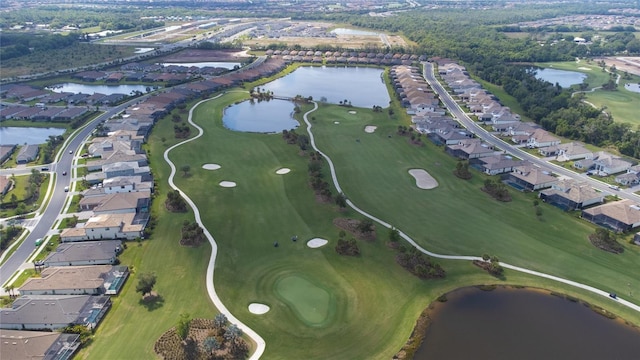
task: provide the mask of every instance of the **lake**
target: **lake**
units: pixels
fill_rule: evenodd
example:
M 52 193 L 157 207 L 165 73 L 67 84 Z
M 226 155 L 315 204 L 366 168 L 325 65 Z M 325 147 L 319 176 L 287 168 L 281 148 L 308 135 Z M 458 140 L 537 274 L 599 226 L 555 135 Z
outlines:
M 555 85 L 557 83 L 562 87 L 567 88 L 573 85 L 581 84 L 587 77 L 587 75 L 579 72 L 572 71 L 560 70 L 548 68 L 544 68 L 542 69 L 536 69 L 535 78 L 542 80 L 547 81 Z
M 335 104 L 345 100 L 350 101 L 353 106 L 367 108 L 371 108 L 376 105 L 386 108 L 389 104 L 390 98 L 386 87 L 382 80 L 382 69 L 365 67 L 320 67 L 309 66 L 297 68 L 294 72 L 261 86 L 260 89 L 272 91 L 277 96 L 294 97 L 299 94 L 305 97 L 312 96 L 314 100 L 324 101 Z
M 230 106 L 225 109 L 222 120 L 225 127 L 231 130 L 245 132 L 270 133 L 276 133 L 295 128 L 299 126 L 298 121 L 293 118 L 294 106 L 293 102 L 282 100 L 258 101 L 245 101 Z
M 0 144 L 15 144 L 22 145 L 26 143 L 29 144 L 41 144 L 45 143 L 49 136 L 55 136 L 62 135 L 66 129 L 62 128 L 47 128 L 25 127 L 0 127 Z
M 236 66 L 240 67 L 242 64 L 239 62 L 182 62 L 180 63 L 159 63 L 159 65 L 165 66 L 179 66 L 190 67 L 194 66 L 200 68 L 209 67 L 224 68 L 230 70 Z
M 135 91 L 139 91 L 145 93 L 148 86 L 142 85 L 95 85 L 71 83 L 65 83 L 61 84 L 58 84 L 48 88 L 47 89 L 58 93 L 67 92 L 78 94 L 80 93 L 85 94 L 91 94 L 98 93 L 107 95 L 116 94 L 123 94 L 128 95 Z
M 376 32 L 362 30 L 343 28 L 337 28 L 335 29 L 330 32 L 339 35 L 359 35 L 372 36 L 376 36 L 380 34 Z
M 501 288 L 491 291 L 483 291 L 477 288 L 465 288 L 448 294 L 446 303 L 437 303 L 430 316 L 432 320 L 423 343 L 416 353 L 414 360 L 439 359 L 596 359 L 636 359 L 640 357 L 640 331 L 600 315 L 580 303 L 570 301 L 563 298 L 536 291 L 520 289 Z

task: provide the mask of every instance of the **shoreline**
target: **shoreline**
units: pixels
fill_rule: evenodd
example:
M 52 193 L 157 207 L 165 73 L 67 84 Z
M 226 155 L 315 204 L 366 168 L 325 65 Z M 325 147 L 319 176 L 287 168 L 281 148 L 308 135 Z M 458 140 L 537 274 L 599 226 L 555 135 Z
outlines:
M 422 345 L 425 339 L 432 320 L 431 316 L 438 311 L 443 304 L 447 302 L 447 296 L 456 292 L 473 290 L 474 288 L 482 291 L 493 291 L 497 289 L 524 290 L 563 298 L 568 301 L 581 304 L 587 307 L 597 314 L 606 317 L 620 325 L 627 326 L 640 333 L 640 327 L 613 313 L 579 298 L 561 292 L 549 290 L 544 288 L 520 285 L 500 284 L 480 284 L 457 288 L 443 294 L 434 299 L 420 314 L 416 320 L 414 327 L 409 338 L 399 351 L 391 358 L 395 360 L 413 360 L 416 352 Z

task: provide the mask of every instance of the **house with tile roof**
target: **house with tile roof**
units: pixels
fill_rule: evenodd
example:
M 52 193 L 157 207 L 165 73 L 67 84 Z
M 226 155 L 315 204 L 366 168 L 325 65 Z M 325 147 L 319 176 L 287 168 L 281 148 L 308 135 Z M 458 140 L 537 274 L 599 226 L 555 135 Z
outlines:
M 578 182 L 572 179 L 562 179 L 551 186 L 551 188 L 543 190 L 539 193 L 539 198 L 548 203 L 564 210 L 575 210 L 582 209 L 586 207 L 604 202 L 604 193 L 597 191 L 585 182 Z
M 119 240 L 105 240 L 103 241 L 90 241 L 78 243 L 63 243 L 58 246 L 55 251 L 50 253 L 41 264 L 46 267 L 55 266 L 70 266 L 93 265 L 110 264 L 112 265 L 116 263 L 118 254 L 122 251 L 122 242 Z
M 619 232 L 625 232 L 637 227 L 640 226 L 640 204 L 628 199 L 608 203 L 598 206 L 583 210 L 582 213 L 582 218 L 596 224 L 613 230 Z
M 95 265 L 93 266 L 77 266 L 51 267 L 43 269 L 39 277 L 33 277 L 26 280 L 25 282 L 18 290 L 21 295 L 86 295 L 117 294 L 126 280 L 129 274 L 129 269 L 125 266 L 103 265 Z
M 508 181 L 512 186 L 526 190 L 533 191 L 550 187 L 559 180 L 551 175 L 551 171 L 540 168 L 528 162 L 527 162 L 522 165 L 515 167 L 509 175 Z
M 55 332 L 12 330 L 0 330 L 0 359 L 23 360 L 34 360 L 38 359 L 49 360 L 65 360 L 70 359 L 80 346 L 80 335 Z

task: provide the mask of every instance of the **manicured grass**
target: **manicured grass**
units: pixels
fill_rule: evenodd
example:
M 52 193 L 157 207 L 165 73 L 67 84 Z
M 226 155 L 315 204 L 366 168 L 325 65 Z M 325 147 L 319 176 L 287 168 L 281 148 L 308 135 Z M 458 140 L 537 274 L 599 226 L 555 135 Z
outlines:
M 408 144 L 405 138 L 398 137 L 386 138 L 397 125 L 364 118 L 342 116 L 343 110 L 338 107 L 323 107 L 316 114 L 316 119 L 331 119 L 331 121 L 318 121 L 314 133 L 321 149 L 332 157 L 345 194 L 359 206 L 384 219 L 407 233 L 427 249 L 444 254 L 479 255 L 486 253 L 494 254 L 502 260 L 516 265 L 565 277 L 607 290 L 621 292 L 629 282 L 636 282 L 634 278 L 639 266 L 634 260 L 640 253 L 638 247 L 626 246 L 624 254 L 618 256 L 599 251 L 590 245 L 587 236 L 595 230 L 594 226 L 582 220 L 566 216 L 563 212 L 552 206 L 543 206 L 544 215 L 541 220 L 536 219 L 532 203 L 534 195 L 511 191 L 514 201 L 507 203 L 496 202 L 479 189 L 486 177 L 476 172 L 472 181 L 462 181 L 451 175 L 456 161 L 430 143 L 420 150 Z M 426 169 L 440 184 L 439 188 L 424 192 L 414 187 L 406 170 L 417 167 Z M 379 127 L 374 134 L 363 135 L 362 127 L 371 123 Z M 333 125 L 333 119 L 339 119 L 340 126 Z M 365 116 L 365 111 L 358 111 Z
M 493 278 L 469 262 L 439 261 L 448 273 L 446 279 L 425 281 L 414 277 L 394 262 L 395 252 L 385 244 L 387 230 L 378 226 L 378 239 L 372 242 L 358 241 L 361 257 L 343 257 L 333 251 L 339 230 L 331 222 L 336 217 L 362 218 L 350 209 L 340 213 L 333 203 L 319 204 L 308 185 L 307 160 L 295 145 L 287 145 L 278 134 L 238 133 L 223 128 L 220 120 L 223 107 L 247 95 L 229 92 L 221 99 L 210 101 L 195 110 L 196 121 L 205 128 L 204 136 L 169 153 L 176 166 L 190 165 L 191 176 L 176 175 L 176 184 L 200 207 L 202 219 L 218 243 L 215 288 L 230 311 L 266 339 L 265 359 L 325 358 L 338 359 L 391 358 L 408 338 L 419 313 L 439 295 L 463 286 L 491 283 L 508 283 L 544 287 L 582 297 L 640 324 L 640 315 L 606 299 L 523 274 L 506 271 L 504 281 Z M 387 114 L 357 108 L 357 116 L 349 116 L 345 107 L 324 106 L 315 114 L 314 128 L 319 146 L 333 157 L 345 194 L 359 206 L 402 229 L 430 250 L 446 253 L 479 254 L 487 252 L 509 262 L 598 285 L 622 293 L 638 272 L 637 251 L 626 244 L 626 253 L 618 256 L 604 254 L 591 246 L 585 237 L 594 227 L 543 204 L 542 224 L 535 215 L 532 196 L 514 193 L 514 202 L 505 204 L 495 202 L 478 189 L 484 179 L 476 173 L 470 182 L 459 180 L 451 174 L 456 162 L 433 145 L 417 148 L 395 134 L 398 123 L 390 121 Z M 171 214 L 163 210 L 169 168 L 161 159 L 164 149 L 179 141 L 173 137 L 173 123 L 166 118 L 158 123 L 150 137 L 151 161 L 159 188 L 152 208 L 159 220 L 151 240 L 130 244 L 121 257 L 122 263 L 133 266 L 134 273 L 103 323 L 99 327 L 93 344 L 81 352 L 79 358 L 113 359 L 118 358 L 154 359 L 153 342 L 176 323 L 181 312 L 188 312 L 194 317 L 213 317 L 216 312 L 206 296 L 204 280 L 209 246 L 194 249 L 178 246 L 179 226 L 184 219 L 192 219 L 192 214 Z M 290 304 L 303 296 L 288 296 L 284 301 L 277 285 L 289 277 L 299 277 L 329 293 L 334 303 L 328 306 L 328 320 L 314 327 L 300 318 L 298 305 Z M 164 298 L 160 308 L 146 308 L 135 291 L 136 273 L 154 271 L 158 276 L 157 292 Z M 410 167 L 426 168 L 439 182 L 441 187 L 428 191 L 417 189 L 407 171 Z M 268 304 L 272 309 L 264 315 L 252 315 L 246 307 L 253 302 Z M 304 240 L 319 236 L 330 241 L 325 247 L 308 249 Z M 238 183 L 236 188 L 222 188 L 217 185 L 222 179 Z M 204 170 L 201 166 L 210 162 L 222 165 L 217 171 Z M 364 125 L 379 125 L 374 134 L 365 134 Z M 283 166 L 292 169 L 288 175 L 275 175 L 275 171 Z M 294 234 L 302 241 L 290 241 Z M 303 299 L 305 307 L 313 302 Z
M 329 313 L 335 313 L 335 304 L 332 300 L 331 293 L 303 277 L 295 275 L 281 277 L 277 282 L 275 288 L 276 292 L 282 299 L 299 317 L 304 322 L 311 326 L 316 326 L 321 325 L 328 320 Z
M 615 121 L 630 123 L 634 128 L 640 124 L 640 120 L 637 115 L 640 101 L 640 93 L 632 92 L 625 89 L 624 84 L 631 82 L 636 83 L 640 82 L 640 77 L 632 75 L 630 79 L 625 79 L 621 77 L 617 91 L 597 90 L 593 92 L 585 92 L 586 100 L 598 107 L 606 107 L 606 112 L 610 113 Z M 587 75 L 587 82 L 589 85 L 589 89 L 601 86 L 609 80 L 609 73 L 603 72 L 599 66 L 594 62 L 581 61 L 580 63 L 572 62 L 540 63 L 535 65 L 543 67 L 552 67 L 556 69 L 582 72 Z M 583 70 L 587 68 L 592 70 Z M 619 72 L 621 76 L 624 74 Z

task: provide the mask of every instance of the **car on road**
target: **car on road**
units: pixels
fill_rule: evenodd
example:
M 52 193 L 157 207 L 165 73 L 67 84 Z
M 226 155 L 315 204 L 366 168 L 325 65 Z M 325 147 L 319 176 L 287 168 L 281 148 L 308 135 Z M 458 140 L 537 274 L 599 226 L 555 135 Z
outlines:
M 69 190 L 69 186 L 65 186 L 64 188 L 64 192 L 68 192 Z
M 42 166 L 41 171 L 49 171 L 49 168 L 47 167 L 43 167 Z
M 66 176 L 67 174 L 66 170 L 65 172 L 64 170 L 62 173 L 63 176 Z
M 73 150 L 69 150 L 69 154 L 73 154 Z
M 617 294 L 615 293 L 611 293 L 610 292 L 609 297 L 613 299 L 617 299 Z
M 37 247 L 41 245 L 43 241 L 43 239 L 41 238 L 39 238 L 35 240 L 35 246 Z

